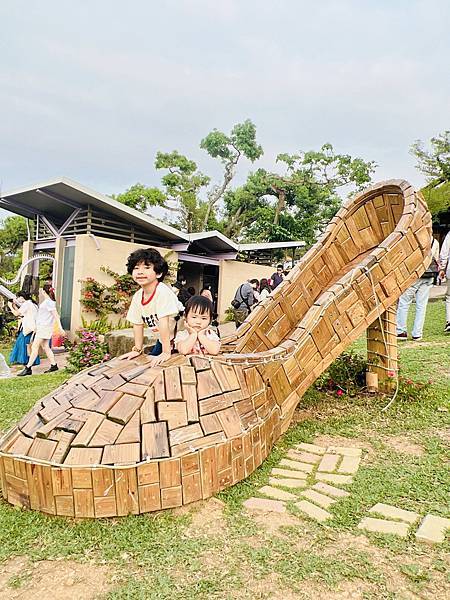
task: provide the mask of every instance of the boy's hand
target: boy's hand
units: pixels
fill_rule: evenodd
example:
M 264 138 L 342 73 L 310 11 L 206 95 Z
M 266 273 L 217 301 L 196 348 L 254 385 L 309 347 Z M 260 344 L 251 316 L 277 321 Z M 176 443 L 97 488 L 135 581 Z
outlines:
M 136 351 L 132 351 L 120 356 L 119 359 L 122 360 L 131 360 L 141 355 L 141 353 Z
M 164 353 L 164 352 L 160 354 L 160 355 L 152 357 L 152 366 L 154 366 L 158 365 L 163 362 L 167 360 L 171 357 L 171 354 L 169 353 Z

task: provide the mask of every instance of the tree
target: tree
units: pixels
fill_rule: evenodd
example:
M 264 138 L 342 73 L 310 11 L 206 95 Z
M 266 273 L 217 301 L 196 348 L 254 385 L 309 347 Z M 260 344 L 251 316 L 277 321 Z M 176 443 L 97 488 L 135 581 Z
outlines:
M 335 153 L 331 144 L 326 144 L 318 151 L 301 152 L 295 155 L 279 154 L 276 161 L 285 165 L 284 174 L 271 173 L 261 169 L 250 175 L 242 187 L 226 195 L 225 233 L 230 236 L 275 241 L 300 239 L 310 244 L 316 240 L 318 234 L 337 211 L 341 202 L 338 190 L 344 187 L 359 190 L 370 182 L 375 163 L 347 155 Z
M 14 276 L 21 263 L 22 249 L 22 243 L 28 239 L 28 232 L 26 219 L 20 216 L 12 216 L 4 219 L 1 224 L 0 233 L 0 274 L 8 279 Z
M 116 195 L 112 195 L 112 198 L 128 206 L 143 212 L 147 211 L 149 207 L 158 206 L 164 206 L 166 201 L 166 197 L 162 191 L 155 187 L 147 187 L 140 183 L 137 183 L 132 186 L 123 193 Z
M 422 141 L 418 140 L 411 146 L 410 152 L 416 157 L 418 162 L 416 166 L 426 177 L 429 185 L 436 187 L 443 183 L 450 181 L 450 131 L 448 130 L 435 137 L 432 137 L 430 141 L 431 147 L 430 151 L 424 150 Z
M 262 156 L 263 152 L 262 146 L 256 143 L 256 126 L 248 119 L 242 123 L 239 123 L 234 126 L 229 136 L 215 129 L 206 136 L 201 142 L 200 147 L 208 152 L 209 155 L 214 158 L 219 158 L 224 167 L 223 182 L 219 185 L 215 185 L 208 193 L 208 200 L 203 222 L 203 229 L 206 230 L 211 213 L 218 203 L 223 197 L 229 186 L 235 174 L 237 164 L 243 156 L 253 162 Z

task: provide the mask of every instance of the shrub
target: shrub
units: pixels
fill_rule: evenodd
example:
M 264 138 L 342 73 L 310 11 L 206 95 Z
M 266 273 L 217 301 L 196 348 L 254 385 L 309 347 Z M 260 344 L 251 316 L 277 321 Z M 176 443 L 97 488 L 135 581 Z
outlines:
M 367 360 L 361 355 L 353 351 L 349 351 L 341 354 L 317 380 L 315 385 L 319 390 L 324 391 L 335 392 L 339 395 L 345 394 L 354 394 L 362 390 L 365 386 L 365 373 L 367 369 Z
M 68 362 L 67 369 L 71 372 L 77 372 L 83 369 L 108 360 L 110 357 L 107 344 L 103 341 L 103 336 L 98 334 L 98 332 L 89 330 L 81 327 L 76 333 L 79 339 L 74 342 L 65 341 L 65 347 L 68 351 Z

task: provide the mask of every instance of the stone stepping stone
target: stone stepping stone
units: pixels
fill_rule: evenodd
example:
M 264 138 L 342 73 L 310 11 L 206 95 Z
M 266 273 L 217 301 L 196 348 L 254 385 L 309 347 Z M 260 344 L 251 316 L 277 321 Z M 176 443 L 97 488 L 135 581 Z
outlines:
M 286 491 L 276 488 L 269 486 L 264 486 L 257 491 L 271 498 L 278 500 L 284 501 L 288 501 L 297 500 L 298 496 Z
M 297 449 L 307 451 L 305 452 L 310 452 L 314 454 L 322 455 L 326 453 L 326 448 L 313 444 L 305 443 L 301 443 L 296 446 Z
M 273 512 L 282 513 L 286 513 L 286 508 L 282 501 L 251 497 L 243 503 L 244 507 L 251 511 Z
M 280 487 L 279 486 L 293 489 L 306 488 L 306 480 L 296 479 L 284 479 L 286 478 L 281 479 L 270 477 L 269 480 L 269 485 L 274 486 Z
M 450 519 L 428 514 L 427 514 L 420 525 L 420 526 L 415 535 L 417 540 L 432 544 L 444 542 L 446 533 L 446 530 L 450 529 Z
M 343 457 L 342 461 L 337 471 L 340 473 L 352 474 L 356 473 L 359 467 L 361 459 L 360 457 L 344 456 Z
M 353 477 L 349 475 L 332 474 L 324 473 L 316 473 L 315 478 L 319 481 L 339 485 L 346 485 L 352 483 Z
M 331 513 L 306 500 L 302 500 L 302 501 L 295 503 L 295 507 L 299 509 L 302 512 L 306 514 L 313 519 L 320 522 L 324 522 L 332 517 Z
M 334 446 L 329 446 L 326 450 L 327 453 L 334 454 L 339 454 L 343 456 L 354 457 L 362 457 L 362 450 L 359 448 L 348 447 Z
M 310 489 L 303 492 L 302 491 L 302 495 L 316 504 L 323 508 L 328 508 L 337 501 L 336 500 L 314 490 Z
M 302 471 L 306 473 L 311 473 L 313 469 L 313 465 L 307 463 L 303 463 L 293 460 L 286 459 L 282 459 L 279 464 L 281 465 L 279 466 L 285 466 L 298 471 Z
M 318 467 L 318 471 L 323 472 L 332 472 L 336 470 L 338 463 L 342 458 L 338 455 L 332 454 L 325 454 L 322 459 Z
M 318 482 L 313 485 L 312 489 L 327 495 L 337 498 L 341 498 L 349 496 L 349 492 L 335 487 L 322 482 Z
M 378 503 L 369 510 L 370 513 L 376 513 L 385 517 L 388 519 L 395 519 L 403 521 L 412 524 L 416 522 L 421 516 L 417 513 L 398 508 L 394 506 L 381 503 Z
M 301 471 L 289 470 L 287 469 L 273 468 L 271 472 L 272 475 L 276 475 L 281 477 L 285 477 L 289 479 L 293 479 L 291 478 L 297 479 L 306 480 L 307 476 L 307 473 Z
M 376 533 L 396 535 L 407 538 L 409 526 L 407 523 L 366 517 L 361 520 L 357 528 Z
M 313 464 L 313 465 L 318 463 L 321 459 L 320 455 L 310 453 L 303 451 L 300 452 L 296 450 L 292 450 L 288 453 L 288 457 L 290 455 L 295 456 L 295 459 L 301 462 Z

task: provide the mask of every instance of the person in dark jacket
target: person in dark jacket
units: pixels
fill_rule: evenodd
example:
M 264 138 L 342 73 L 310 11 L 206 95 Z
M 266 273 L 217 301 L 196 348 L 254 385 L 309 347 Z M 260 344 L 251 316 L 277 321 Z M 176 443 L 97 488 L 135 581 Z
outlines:
M 259 283 L 258 279 L 251 279 L 251 280 L 240 285 L 235 294 L 232 304 L 236 327 L 239 327 L 245 320 L 252 309 L 252 307 L 255 303 L 254 291 L 258 289 Z
M 277 286 L 283 281 L 284 277 L 284 270 L 283 265 L 279 264 L 277 266 L 277 272 L 273 273 L 271 278 L 272 282 L 272 290 L 276 289 Z

